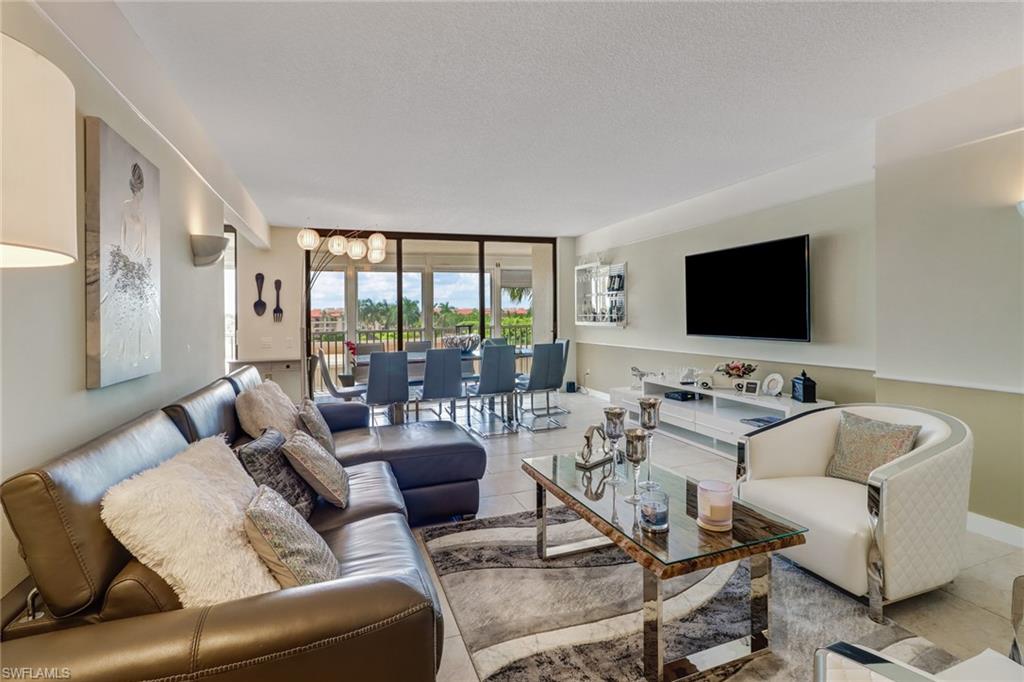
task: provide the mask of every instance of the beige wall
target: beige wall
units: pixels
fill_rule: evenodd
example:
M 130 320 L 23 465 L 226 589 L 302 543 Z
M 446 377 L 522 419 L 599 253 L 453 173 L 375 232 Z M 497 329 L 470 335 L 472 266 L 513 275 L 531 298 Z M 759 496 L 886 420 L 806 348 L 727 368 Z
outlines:
M 150 409 L 157 408 L 221 375 L 224 367 L 223 274 L 221 265 L 200 269 L 192 267 L 188 232 L 221 233 L 224 204 L 137 115 L 47 21 L 27 3 L 3 3 L 3 31 L 42 53 L 68 75 L 76 89 L 78 152 L 78 211 L 79 255 L 84 253 L 83 116 L 99 116 L 161 169 L 161 269 L 162 371 L 146 377 L 97 390 L 85 389 L 85 301 L 83 260 L 63 268 L 0 271 L 0 324 L 2 328 L 0 391 L 0 471 L 4 478 L 48 459 Z M 0 590 L 6 592 L 27 574 L 9 529 L 3 521 Z
M 238 243 L 237 258 L 237 272 L 238 311 L 237 332 L 238 360 L 259 361 L 285 359 L 295 360 L 301 357 L 304 343 L 301 333 L 305 315 L 302 304 L 304 253 L 296 243 L 297 230 L 290 228 L 270 227 L 270 249 L 261 249 L 240 238 Z M 255 276 L 258 272 L 264 275 L 263 299 L 268 305 L 263 316 L 255 315 L 253 305 L 257 299 Z M 276 278 L 282 280 L 281 305 L 284 314 L 281 322 L 274 322 L 272 312 L 275 302 L 275 293 L 273 283 Z
M 1024 132 L 1015 132 L 877 167 L 878 371 L 880 377 L 962 385 L 1020 392 L 1024 389 L 1024 222 L 1014 206 L 1024 195 Z
M 628 325 L 625 329 L 582 326 L 576 330 L 577 342 L 721 357 L 729 357 L 870 370 L 874 365 L 874 196 L 872 184 L 862 184 L 645 241 L 607 249 L 600 254 L 604 262 L 627 262 Z M 811 259 L 812 341 L 807 343 L 695 337 L 685 335 L 685 310 L 684 261 L 685 255 L 805 233 L 811 234 Z M 749 301 L 737 301 L 739 307 L 770 301 L 772 296 L 770 263 L 763 272 L 749 274 Z M 623 357 L 622 368 L 636 364 Z M 738 277 L 725 272 L 722 277 Z
M 877 379 L 877 401 L 921 406 L 952 414 L 963 420 L 972 430 L 975 440 L 974 458 L 972 467 L 970 508 L 973 512 L 1018 526 L 1024 526 L 1024 395 L 1010 393 Z
M 901 402 L 935 408 L 960 417 L 971 427 L 975 438 L 970 507 L 975 513 L 1024 527 L 1024 269 L 1024 223 L 1014 205 L 1024 198 L 1024 70 L 1018 68 L 878 121 L 876 156 L 877 305 L 877 394 L 880 401 Z

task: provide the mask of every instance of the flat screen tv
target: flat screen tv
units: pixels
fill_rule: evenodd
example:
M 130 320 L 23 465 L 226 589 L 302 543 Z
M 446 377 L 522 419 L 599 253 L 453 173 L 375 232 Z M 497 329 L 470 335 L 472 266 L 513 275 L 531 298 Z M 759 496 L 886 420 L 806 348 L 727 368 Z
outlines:
M 686 329 L 687 335 L 748 338 L 810 342 L 810 299 L 809 234 L 716 251 L 690 255 L 685 258 Z

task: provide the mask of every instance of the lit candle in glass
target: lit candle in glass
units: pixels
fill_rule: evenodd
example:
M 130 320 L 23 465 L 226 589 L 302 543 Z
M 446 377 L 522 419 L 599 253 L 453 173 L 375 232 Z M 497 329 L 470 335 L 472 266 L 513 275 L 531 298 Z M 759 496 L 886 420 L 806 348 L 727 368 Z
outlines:
M 733 487 L 731 483 L 715 480 L 706 480 L 699 483 L 697 493 L 698 525 L 706 530 L 717 531 L 726 531 L 732 528 L 733 515 L 732 511 L 733 497 Z

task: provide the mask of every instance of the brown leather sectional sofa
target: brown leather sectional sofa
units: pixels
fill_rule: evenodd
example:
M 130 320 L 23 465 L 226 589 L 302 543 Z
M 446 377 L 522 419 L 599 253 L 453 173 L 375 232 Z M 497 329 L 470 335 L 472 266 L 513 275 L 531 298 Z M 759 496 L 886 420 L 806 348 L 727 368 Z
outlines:
M 211 678 L 221 680 L 433 680 L 442 655 L 443 621 L 438 599 L 408 522 L 474 515 L 479 501 L 478 482 L 487 461 L 482 446 L 464 430 L 446 422 L 370 428 L 364 405 L 329 404 L 320 408 L 335 434 L 338 456 L 350 474 L 350 505 L 344 511 L 321 502 L 309 520 L 340 559 L 341 576 L 330 582 L 287 589 L 204 608 L 182 609 L 172 590 L 156 574 L 137 561 L 113 538 L 99 517 L 100 501 L 108 487 L 179 453 L 191 441 L 224 432 L 233 443 L 246 439 L 233 408 L 236 393 L 261 380 L 252 367 L 237 371 L 159 411 L 150 412 L 51 461 L 9 478 L 0 489 L 0 498 L 38 591 L 39 616 L 28 620 L 24 611 L 3 624 L 3 667 L 51 670 L 77 681 L 184 680 Z

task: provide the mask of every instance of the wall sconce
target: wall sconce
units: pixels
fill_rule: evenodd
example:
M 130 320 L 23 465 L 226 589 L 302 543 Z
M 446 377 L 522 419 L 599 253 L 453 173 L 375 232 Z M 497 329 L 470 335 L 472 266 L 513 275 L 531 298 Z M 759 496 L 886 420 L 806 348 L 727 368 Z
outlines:
M 229 242 L 227 237 L 212 235 L 199 235 L 191 234 L 190 239 L 194 266 L 199 267 L 203 267 L 213 265 L 220 261 Z

